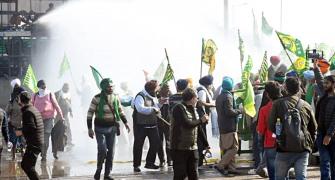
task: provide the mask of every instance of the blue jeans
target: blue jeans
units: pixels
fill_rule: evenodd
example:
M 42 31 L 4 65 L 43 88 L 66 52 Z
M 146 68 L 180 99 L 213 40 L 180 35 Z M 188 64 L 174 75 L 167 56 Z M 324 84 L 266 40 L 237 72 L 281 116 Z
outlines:
M 294 167 L 296 178 L 296 180 L 305 180 L 307 177 L 307 169 L 309 153 L 308 151 L 307 151 L 299 153 L 279 152 L 277 152 L 277 153 L 275 161 L 275 176 L 276 180 L 283 180 L 288 179 L 288 172 L 291 167 Z
M 335 159 L 335 142 L 332 140 L 331 140 L 329 145 L 325 146 L 324 144 L 323 146 L 323 137 L 324 137 L 322 133 L 318 132 L 316 142 L 316 144 L 318 148 L 320 156 L 320 179 L 322 180 L 326 180 L 330 179 L 334 180 L 335 178 L 335 169 L 334 165 Z
M 277 151 L 276 153 L 276 148 L 264 148 L 264 150 L 267 168 L 268 172 L 268 175 L 270 180 L 275 180 L 275 162 Z
M 110 127 L 103 127 L 95 126 L 95 132 L 97 144 L 98 151 L 97 162 L 97 171 L 100 173 L 102 169 L 102 166 L 105 160 L 105 171 L 104 176 L 106 177 L 110 175 L 110 172 L 113 166 L 113 162 L 115 146 L 115 138 L 117 130 L 118 129 L 114 126 Z

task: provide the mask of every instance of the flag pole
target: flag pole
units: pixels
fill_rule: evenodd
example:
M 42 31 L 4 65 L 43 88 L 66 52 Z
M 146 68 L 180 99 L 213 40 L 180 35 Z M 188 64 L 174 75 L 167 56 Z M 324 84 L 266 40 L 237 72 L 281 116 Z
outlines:
M 297 72 L 297 70 L 293 62 L 286 49 L 283 42 L 280 37 L 277 31 L 276 32 L 277 36 L 279 39 L 284 50 L 290 61 L 292 65 L 294 70 Z
M 204 42 L 205 44 L 204 40 L 205 41 L 203 37 L 202 39 L 202 43 L 201 56 L 200 61 L 201 59 L 200 63 L 201 61 L 200 72 L 200 79 L 202 76 L 202 72 L 203 62 L 204 48 Z
M 169 58 L 167 52 L 166 48 L 164 48 L 167 61 L 168 61 L 168 68 L 170 66 L 171 67 Z M 176 80 L 173 72 L 172 76 L 173 74 L 173 78 L 176 89 L 177 89 Z
M 335 56 L 335 52 L 334 52 L 330 59 L 327 61 L 331 61 Z
M 240 64 L 241 74 L 243 71 L 243 63 L 242 65 L 243 61 L 243 56 L 242 47 L 241 38 L 240 31 L 238 28 L 238 36 L 239 40 L 238 38 L 239 43 L 240 57 Z

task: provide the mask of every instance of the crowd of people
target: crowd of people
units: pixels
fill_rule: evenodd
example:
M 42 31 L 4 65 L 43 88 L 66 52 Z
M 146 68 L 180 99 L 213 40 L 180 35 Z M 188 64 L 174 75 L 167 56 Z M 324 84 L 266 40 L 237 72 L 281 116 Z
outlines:
M 142 155 L 145 139 L 149 138 L 149 148 L 145 161 L 144 169 L 159 169 L 166 166 L 173 167 L 174 179 L 199 179 L 198 167 L 203 166 L 207 154 L 211 149 L 208 139 L 207 126 L 209 121 L 216 124 L 219 130 L 219 144 L 221 155 L 220 159 L 214 166 L 216 170 L 224 175 L 238 175 L 242 173 L 237 167 L 235 158 L 239 148 L 239 141 L 238 122 L 245 118 L 252 118 L 254 166 L 258 175 L 278 180 L 287 179 L 291 168 L 293 168 L 295 179 L 306 179 L 309 157 L 312 152 L 319 151 L 321 179 L 334 179 L 335 175 L 334 159 L 335 155 L 335 144 L 333 140 L 335 129 L 335 75 L 330 75 L 329 68 L 319 65 L 327 62 L 323 59 L 314 59 L 313 68 L 299 74 L 293 70 L 287 73 L 287 68 L 276 55 L 270 58 L 271 65 L 268 70 L 268 81 L 260 84 L 257 76 L 251 77 L 255 91 L 255 105 L 257 112 L 256 117 L 247 117 L 241 104 L 234 95 L 240 86 L 231 77 L 225 76 L 217 90 L 213 85 L 213 75 L 207 75 L 201 78 L 198 87 L 194 87 L 191 79 L 179 79 L 176 83 L 177 92 L 173 95 L 168 84 L 163 84 L 153 79 L 147 79 L 143 90 L 137 93 L 130 102 L 123 102 L 115 92 L 115 85 L 111 79 L 107 78 L 100 82 L 101 92 L 93 97 L 89 106 L 87 114 L 88 137 L 97 139 L 97 168 L 93 179 L 99 179 L 104 166 L 104 179 L 113 179 L 111 175 L 117 136 L 133 131 L 133 171 L 137 173 L 141 172 Z M 52 141 L 52 151 L 54 158 L 58 159 L 57 152 L 63 150 L 67 146 L 73 146 L 69 117 L 72 117 L 71 96 L 69 92 L 69 84 L 65 83 L 60 91 L 53 93 L 48 90 L 46 84 L 42 79 L 37 84 L 39 90 L 36 94 L 31 94 L 24 90 L 19 80 L 15 79 L 11 82 L 13 89 L 10 100 L 6 109 L 0 111 L 0 122 L 3 136 L 8 147 L 12 148 L 14 159 L 17 149 L 21 149 L 23 153 L 22 168 L 30 179 L 39 179 L 34 167 L 41 152 L 42 162 L 46 162 L 50 136 Z M 127 116 L 124 111 L 125 105 L 133 108 L 132 117 Z M 159 159 L 159 165 L 155 165 L 157 154 Z M 127 88 L 123 83 L 122 87 L 126 92 Z M 214 121 L 212 116 L 217 117 Z

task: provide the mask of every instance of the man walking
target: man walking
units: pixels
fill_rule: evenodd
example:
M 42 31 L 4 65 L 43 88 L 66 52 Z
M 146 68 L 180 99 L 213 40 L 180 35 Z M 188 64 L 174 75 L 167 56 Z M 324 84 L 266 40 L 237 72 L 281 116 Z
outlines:
M 110 175 L 113 166 L 113 162 L 115 145 L 115 139 L 116 135 L 120 135 L 119 123 L 117 122 L 121 119 L 129 132 L 130 130 L 127 124 L 127 120 L 121 108 L 121 104 L 119 99 L 113 93 L 114 87 L 113 82 L 108 78 L 106 78 L 101 81 L 100 85 L 101 89 L 101 93 L 93 97 L 87 115 L 87 121 L 88 133 L 89 137 L 93 139 L 95 133 L 98 148 L 97 163 L 97 168 L 94 177 L 95 180 L 99 180 L 101 175 L 102 167 L 105 160 L 105 167 L 104 180 L 111 180 L 113 179 Z M 93 132 L 92 121 L 95 114 L 94 125 L 94 130 Z
M 238 148 L 237 122 L 238 115 L 242 112 L 236 108 L 234 98 L 232 94 L 233 84 L 233 79 L 229 77 L 224 77 L 222 83 L 222 87 L 221 94 L 217 97 L 216 102 L 216 107 L 218 114 L 218 121 L 220 133 L 220 148 L 222 156 L 221 161 L 217 164 L 216 169 L 224 175 L 224 169 L 228 167 L 228 173 L 237 174 L 237 172 L 234 161 L 235 161 L 235 155 L 237 154 Z
M 42 117 L 40 113 L 31 103 L 31 95 L 27 92 L 21 92 L 19 100 L 22 107 L 22 131 L 24 136 L 26 140 L 27 145 L 25 153 L 22 159 L 21 166 L 25 173 L 26 173 L 30 180 L 38 180 L 39 178 L 37 172 L 35 171 L 35 167 L 38 156 L 42 150 L 44 138 L 44 130 Z
M 188 88 L 184 90 L 182 97 L 182 102 L 175 105 L 172 111 L 171 132 L 171 153 L 173 161 L 174 180 L 184 180 L 187 176 L 189 180 L 194 180 L 198 179 L 198 163 L 199 157 L 197 147 L 198 132 L 197 128 L 201 128 L 201 124 L 208 122 L 207 114 L 200 119 L 198 114 L 196 110 L 197 98 L 197 94 L 192 88 Z M 205 138 L 204 136 L 201 138 Z
M 316 135 L 317 126 L 311 106 L 299 97 L 300 81 L 294 77 L 290 77 L 285 80 L 285 87 L 289 96 L 277 100 L 273 103 L 268 126 L 270 131 L 276 133 L 277 149 L 277 153 L 275 161 L 275 180 L 283 180 L 287 178 L 288 172 L 291 167 L 294 167 L 297 180 L 302 180 L 307 178 L 307 169 L 309 153 L 312 153 L 312 148 Z
M 32 104 L 41 114 L 43 120 L 44 128 L 44 144 L 42 150 L 42 162 L 46 161 L 48 146 L 49 148 L 49 141 L 54 122 L 55 116 L 55 111 L 57 111 L 57 113 L 60 117 L 61 120 L 64 120 L 62 111 L 61 110 L 58 104 L 54 94 L 47 89 L 44 80 L 40 80 L 39 82 L 38 80 L 37 86 L 39 90 L 32 98 Z M 57 154 L 53 154 L 55 159 L 58 159 Z

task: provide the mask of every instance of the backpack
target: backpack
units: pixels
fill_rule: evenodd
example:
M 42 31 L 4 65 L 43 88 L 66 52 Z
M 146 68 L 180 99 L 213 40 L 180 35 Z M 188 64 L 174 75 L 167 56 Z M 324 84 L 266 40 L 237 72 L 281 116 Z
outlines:
M 287 103 L 285 103 L 286 108 L 287 106 L 287 111 L 284 116 L 284 120 L 282 122 L 281 120 L 282 131 L 281 129 L 281 134 L 277 139 L 277 143 L 278 147 L 281 151 L 288 152 L 301 152 L 306 151 L 305 144 L 306 146 L 306 138 L 309 134 L 309 132 L 307 131 L 305 123 L 301 116 L 300 111 L 301 108 L 303 104 L 303 100 L 299 99 L 295 107 L 289 107 Z

